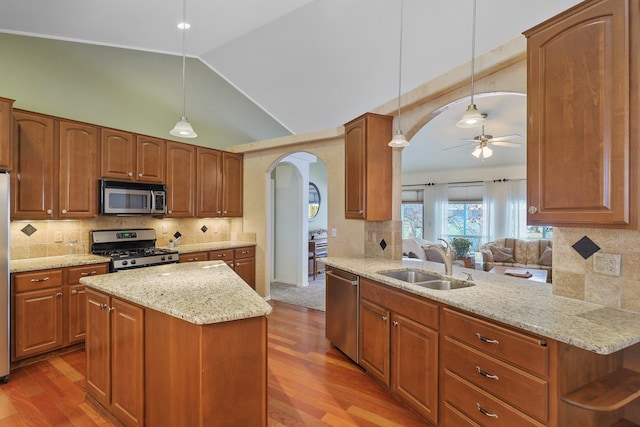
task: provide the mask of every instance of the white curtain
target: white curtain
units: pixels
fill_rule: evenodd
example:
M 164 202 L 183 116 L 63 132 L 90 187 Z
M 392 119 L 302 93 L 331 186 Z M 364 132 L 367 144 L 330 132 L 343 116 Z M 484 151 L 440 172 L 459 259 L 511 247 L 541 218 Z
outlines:
M 424 235 L 424 239 L 434 242 L 439 238 L 445 238 L 447 233 L 448 213 L 448 184 L 438 184 L 427 186 L 424 191 L 425 203 L 425 212 L 424 216 L 425 220 Z M 428 213 L 427 209 L 431 206 L 432 210 Z
M 498 238 L 508 237 L 515 238 L 526 238 L 526 180 L 514 180 L 509 181 L 485 182 L 483 188 L 484 220 L 483 223 L 483 233 L 484 241 L 492 241 Z
M 506 228 L 507 236 L 518 238 L 526 238 L 527 233 L 526 212 L 526 180 L 507 181 L 508 196 L 507 197 L 507 213 Z
M 499 210 L 497 208 L 497 200 L 499 197 L 499 189 L 496 182 L 484 182 L 483 189 L 483 203 L 484 207 L 483 214 L 484 216 L 482 226 L 482 233 L 481 244 L 495 240 L 499 232 L 496 228 L 502 223 Z

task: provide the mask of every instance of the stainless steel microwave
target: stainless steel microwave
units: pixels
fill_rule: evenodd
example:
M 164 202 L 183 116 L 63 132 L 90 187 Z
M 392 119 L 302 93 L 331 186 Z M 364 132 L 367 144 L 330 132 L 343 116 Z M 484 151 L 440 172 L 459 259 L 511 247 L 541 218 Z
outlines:
M 99 180 L 99 213 L 105 215 L 133 215 L 140 214 L 161 215 L 166 214 L 166 184 L 157 184 L 119 181 L 105 180 Z

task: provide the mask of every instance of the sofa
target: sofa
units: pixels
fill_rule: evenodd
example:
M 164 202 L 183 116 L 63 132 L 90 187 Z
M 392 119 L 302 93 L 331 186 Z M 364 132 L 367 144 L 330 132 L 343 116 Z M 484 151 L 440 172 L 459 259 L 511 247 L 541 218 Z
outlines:
M 436 249 L 424 248 L 424 245 L 434 243 L 428 240 L 417 238 L 410 238 L 408 239 L 403 239 L 402 243 L 403 253 L 403 257 L 412 258 L 416 258 L 428 261 L 443 263 L 444 262 L 441 254 Z M 452 261 L 454 265 L 458 264 L 459 265 L 464 266 L 464 261 L 455 261 L 455 252 L 451 251 L 451 255 Z M 443 251 L 447 249 L 439 241 L 435 243 L 437 244 L 442 247 Z
M 507 266 L 517 268 L 528 268 L 539 269 L 548 271 L 547 281 L 552 282 L 552 240 L 548 239 L 543 239 L 529 240 L 509 238 L 503 238 L 483 244 L 480 248 L 483 262 L 483 270 L 488 271 L 497 265 Z

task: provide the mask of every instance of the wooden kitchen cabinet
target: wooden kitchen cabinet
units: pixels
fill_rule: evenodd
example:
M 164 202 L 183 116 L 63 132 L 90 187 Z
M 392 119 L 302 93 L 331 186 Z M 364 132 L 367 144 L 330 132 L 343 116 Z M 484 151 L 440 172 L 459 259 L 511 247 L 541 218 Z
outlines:
M 638 229 L 638 173 L 640 134 L 638 120 L 640 115 L 640 7 L 637 0 L 594 0 L 584 2 L 525 32 L 528 39 L 528 89 L 527 182 L 528 186 L 529 224 Z
M 87 371 L 86 382 L 88 395 L 108 410 L 120 422 L 127 427 L 144 426 L 144 309 L 119 299 L 91 289 L 87 289 L 87 340 L 86 344 L 87 362 Z
M 196 216 L 201 217 L 238 217 L 243 215 L 242 189 L 243 177 L 243 159 L 242 154 L 231 153 L 205 148 L 197 147 L 197 203 Z
M 65 287 L 64 295 L 67 297 L 68 307 L 65 311 L 68 315 L 67 326 L 68 344 L 73 344 L 84 341 L 86 334 L 86 294 L 85 285 L 79 283 L 81 278 L 109 273 L 109 264 L 98 264 L 83 266 L 71 267 L 67 268 L 67 284 Z
M 13 133 L 13 104 L 14 100 L 0 97 L 0 171 L 11 170 L 10 153 L 11 155 L 11 140 Z
M 168 141 L 167 146 L 167 217 L 195 217 L 196 177 L 196 147 L 191 145 L 176 142 Z
M 234 248 L 234 271 L 251 287 L 255 290 L 255 247 Z
M 118 130 L 103 128 L 101 132 L 101 177 L 106 178 L 125 181 L 138 181 L 164 184 L 166 155 L 166 141 L 157 138 L 149 137 Z
M 205 252 L 191 252 L 193 253 L 188 253 L 180 254 L 179 259 L 180 259 L 179 263 L 206 261 L 207 259 L 207 253 Z
M 439 345 L 438 340 L 439 308 L 436 304 L 361 277 L 360 285 L 360 364 L 368 374 L 382 383 L 405 403 L 431 423 L 438 424 L 438 369 Z
M 390 220 L 392 216 L 392 148 L 387 145 L 392 137 L 392 117 L 375 114 L 367 113 L 345 124 L 345 219 L 364 219 L 372 221 Z
M 222 160 L 223 164 L 222 199 L 223 216 L 228 217 L 241 217 L 243 214 L 243 155 L 229 152 L 223 152 L 223 156 Z

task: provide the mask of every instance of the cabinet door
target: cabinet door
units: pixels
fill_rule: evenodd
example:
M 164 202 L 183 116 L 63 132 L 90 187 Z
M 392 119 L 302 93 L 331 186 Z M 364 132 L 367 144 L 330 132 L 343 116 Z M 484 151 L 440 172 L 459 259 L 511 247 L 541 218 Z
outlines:
M 111 412 L 128 427 L 143 425 L 144 401 L 144 309 L 115 298 L 111 299 L 111 327 L 112 337 L 111 370 Z
M 85 349 L 87 356 L 87 364 L 86 385 L 88 393 L 105 407 L 109 407 L 111 394 L 111 330 L 109 306 L 110 300 L 108 296 L 88 288 L 86 292 L 87 308 L 87 333 L 85 343 Z
M 365 121 L 359 121 L 345 127 L 345 217 L 351 219 L 365 219 L 365 207 L 366 173 L 365 169 L 366 159 L 366 147 L 365 140 L 366 136 Z
M 250 286 L 255 290 L 255 258 L 243 258 L 241 259 L 236 259 L 234 262 L 234 271 Z
M 14 310 L 15 318 L 15 360 L 47 352 L 61 347 L 63 343 L 63 299 L 62 286 L 34 291 L 16 293 Z
M 13 108 L 12 110 L 13 100 L 0 98 L 0 170 L 7 170 L 11 169 L 10 156 L 10 152 L 13 122 Z
M 15 111 L 14 115 L 17 123 L 17 133 L 13 142 L 11 156 L 13 164 L 11 179 L 11 219 L 53 219 L 54 209 L 54 120 L 46 116 Z
M 86 334 L 86 324 L 87 320 L 86 316 L 87 306 L 85 285 L 78 284 L 76 285 L 69 285 L 67 293 L 68 297 L 68 325 L 67 329 L 68 335 L 68 343 L 71 344 L 84 341 Z
M 191 145 L 168 141 L 167 144 L 167 211 L 169 217 L 193 217 L 195 213 L 196 175 L 195 147 Z
M 243 214 L 243 158 L 242 154 L 223 152 L 223 188 L 222 192 L 223 202 L 223 216 L 228 217 L 241 217 Z
M 360 365 L 372 376 L 388 386 L 390 385 L 390 328 L 389 323 L 390 311 L 366 300 L 361 300 L 360 307 Z
M 438 333 L 406 317 L 393 313 L 392 318 L 392 375 L 391 390 L 407 403 L 433 424 L 437 424 L 438 414 Z
M 101 177 L 126 181 L 130 181 L 134 179 L 135 165 L 134 161 L 135 149 L 135 142 L 134 137 L 131 133 L 110 129 L 103 128 L 101 131 Z
M 197 152 L 197 203 L 196 216 L 201 217 L 217 217 L 222 216 L 222 183 L 223 179 L 222 162 L 222 151 L 198 147 Z
M 97 155 L 98 143 L 98 128 L 73 122 L 59 121 L 59 211 L 56 216 L 61 219 L 74 218 L 91 218 L 97 216 L 98 159 Z
M 160 183 L 165 184 L 166 146 L 166 142 L 163 140 L 146 136 L 136 135 L 136 173 L 135 180 L 146 182 Z
M 527 174 L 529 213 L 528 224 L 565 225 L 611 225 L 623 228 L 637 224 L 637 146 L 638 80 L 637 72 L 631 74 L 636 82 L 630 82 L 630 71 L 637 66 L 637 59 L 630 65 L 630 54 L 637 58 L 637 49 L 630 49 L 630 32 L 626 1 L 603 1 L 590 3 L 570 14 L 564 14 L 528 32 L 528 103 Z

